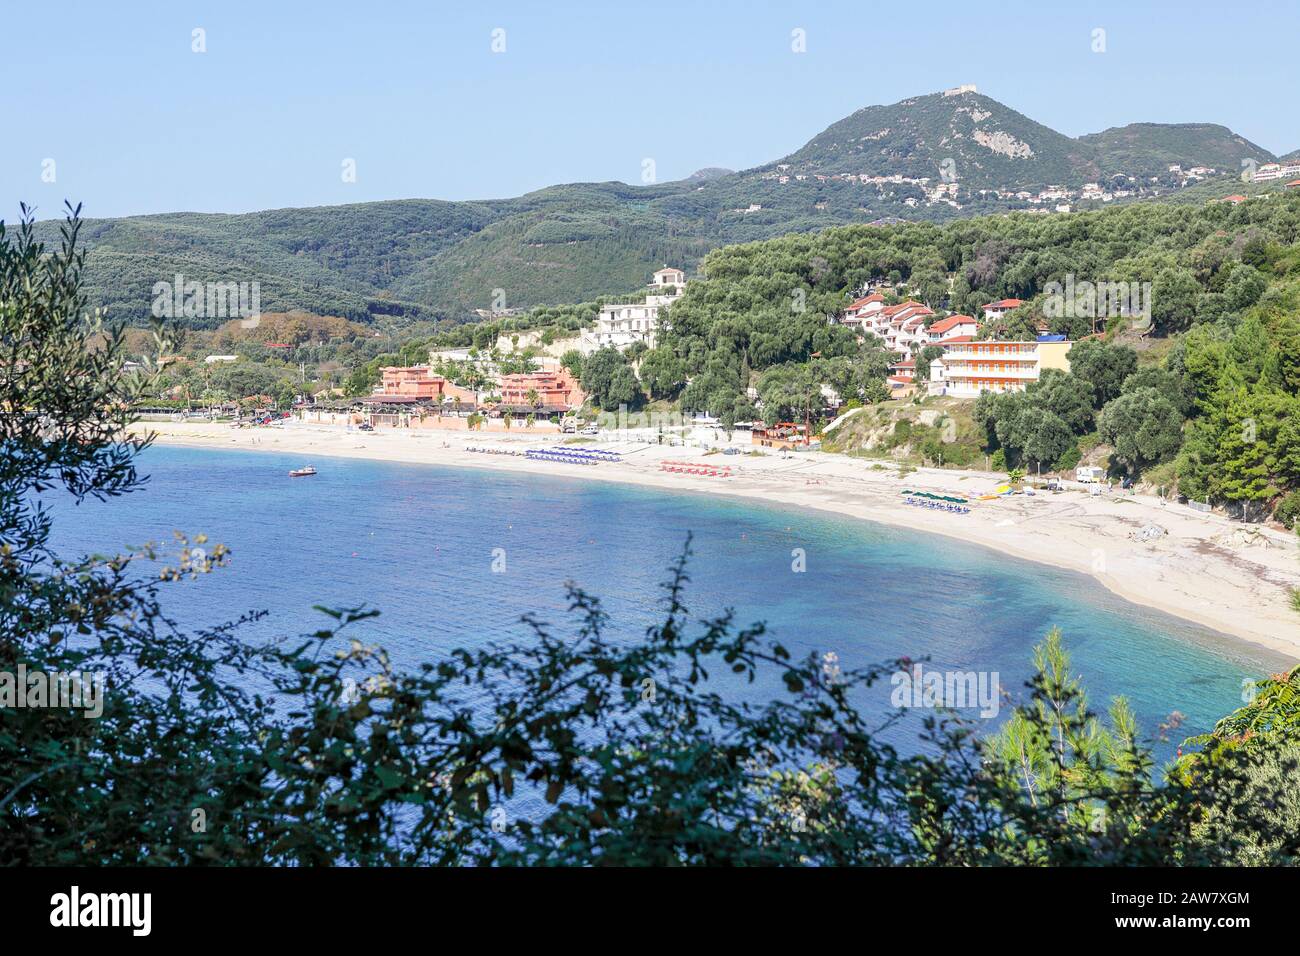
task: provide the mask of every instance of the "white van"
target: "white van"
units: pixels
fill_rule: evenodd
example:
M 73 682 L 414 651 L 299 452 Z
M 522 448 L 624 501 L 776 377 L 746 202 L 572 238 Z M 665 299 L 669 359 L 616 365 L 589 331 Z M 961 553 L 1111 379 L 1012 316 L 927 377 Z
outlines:
M 1102 468 L 1095 466 L 1081 466 L 1076 469 L 1076 481 L 1089 484 L 1102 481 Z

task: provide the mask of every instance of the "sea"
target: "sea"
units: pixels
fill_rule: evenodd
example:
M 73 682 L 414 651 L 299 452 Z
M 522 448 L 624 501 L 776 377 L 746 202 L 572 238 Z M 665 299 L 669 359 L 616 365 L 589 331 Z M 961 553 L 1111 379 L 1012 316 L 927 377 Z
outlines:
M 567 477 L 348 459 L 316 459 L 317 476 L 292 479 L 286 473 L 306 463 L 299 455 L 154 446 L 139 457 L 145 488 L 109 502 L 53 502 L 53 542 L 59 553 L 113 553 L 152 539 L 171 549 L 175 530 L 229 547 L 228 567 L 161 588 L 163 609 L 186 627 L 212 626 L 260 610 L 268 613 L 241 631 L 250 642 L 308 633 L 331 623 L 315 606 L 373 608 L 379 616 L 353 626 L 356 639 L 383 646 L 401 668 L 437 661 L 455 648 L 531 637 L 521 618 L 530 613 L 562 630 L 573 626 L 565 591 L 569 581 L 599 598 L 609 616 L 609 635 L 631 642 L 662 617 L 669 568 L 691 538 L 686 601 L 693 619 L 704 620 L 732 609 L 739 624 L 759 622 L 797 658 L 811 653 L 843 669 L 907 657 L 936 672 L 977 672 L 1007 693 L 997 714 L 980 718 L 995 727 L 1013 702 L 1027 700 L 1035 646 L 1053 626 L 1059 628 L 1092 708 L 1102 713 L 1115 695 L 1127 698 L 1160 759 L 1172 758 L 1179 743 L 1242 704 L 1249 681 L 1282 668 L 1285 660 L 1263 649 L 1120 599 L 1089 577 L 1033 563 L 953 539 L 785 506 Z M 756 703 L 785 692 L 775 679 L 748 683 L 720 667 L 710 674 L 715 690 Z M 880 683 L 863 706 L 886 715 L 896 709 L 895 685 Z M 897 747 L 908 748 L 923 707 L 885 733 Z

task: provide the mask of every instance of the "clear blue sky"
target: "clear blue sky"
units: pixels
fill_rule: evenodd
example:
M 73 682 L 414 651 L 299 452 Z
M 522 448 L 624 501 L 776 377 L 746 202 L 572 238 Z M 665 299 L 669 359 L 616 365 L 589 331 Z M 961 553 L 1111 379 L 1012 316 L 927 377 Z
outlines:
M 856 108 L 965 83 L 1070 136 L 1137 121 L 1222 123 L 1277 154 L 1299 148 L 1300 4 L 1279 0 L 1267 15 L 1260 4 L 1104 2 L 799 2 L 517 3 L 282 2 L 74 2 L 35 4 L 3 0 L 4 81 L 0 96 L 5 133 L 0 156 L 0 217 L 13 219 L 20 199 L 38 204 L 40 218 L 56 215 L 64 197 L 84 201 L 87 216 L 113 216 L 185 210 L 226 212 L 414 197 L 457 199 L 513 196 L 557 182 L 640 180 L 643 158 L 654 158 L 659 181 L 680 178 L 705 165 L 744 168 L 780 157 Z M 806 30 L 807 53 L 791 52 L 791 30 Z M 193 29 L 205 29 L 207 53 L 191 53 Z M 1092 30 L 1106 30 L 1106 53 L 1092 53 Z M 505 53 L 492 53 L 492 30 L 505 29 Z M 341 163 L 355 158 L 356 182 L 342 182 Z M 41 181 L 45 159 L 54 159 L 55 183 Z

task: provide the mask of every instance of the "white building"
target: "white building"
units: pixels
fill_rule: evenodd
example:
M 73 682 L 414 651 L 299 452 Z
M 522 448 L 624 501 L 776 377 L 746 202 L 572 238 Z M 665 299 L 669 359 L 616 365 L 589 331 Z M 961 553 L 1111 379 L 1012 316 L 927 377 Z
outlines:
M 609 303 L 602 308 L 593 337 L 597 349 L 609 346 L 622 350 L 639 341 L 645 342 L 648 347 L 654 348 L 659 312 L 663 303 L 650 301 L 669 297 L 649 296 L 641 303 Z
M 842 316 L 839 320 L 840 324 L 856 328 L 863 332 L 872 331 L 874 317 L 885 308 L 884 296 L 877 292 L 857 299 L 847 306 Z
M 686 280 L 684 271 L 676 268 L 666 267 L 657 271 L 653 274 L 651 286 L 655 288 L 674 287 L 678 289 L 685 286 Z
M 935 313 L 922 303 L 909 300 L 897 305 L 884 307 L 873 319 L 872 326 L 869 330 L 882 339 L 889 350 L 907 354 L 914 347 L 921 347 L 928 343 L 928 331 L 925 326 L 925 319 Z
M 972 338 L 978 333 L 978 322 L 973 317 L 966 315 L 951 315 L 932 324 L 928 330 L 928 340 L 930 344 L 940 344 L 947 341 L 958 339 Z
M 1258 166 L 1252 177 L 1253 182 L 1267 181 L 1300 174 L 1300 161 L 1293 161 L 1285 164 L 1275 163 L 1266 163 Z
M 654 348 L 661 311 L 665 310 L 680 296 L 686 285 L 685 273 L 680 269 L 665 268 L 654 272 L 650 286 L 652 292 L 639 302 L 606 303 L 602 308 L 594 331 L 586 331 L 582 334 L 580 351 L 587 353 L 609 346 L 622 350 L 640 341 L 650 348 Z
M 1009 298 L 984 305 L 982 309 L 985 315 L 986 319 L 999 319 L 1007 313 L 1023 305 L 1024 301 L 1016 298 Z

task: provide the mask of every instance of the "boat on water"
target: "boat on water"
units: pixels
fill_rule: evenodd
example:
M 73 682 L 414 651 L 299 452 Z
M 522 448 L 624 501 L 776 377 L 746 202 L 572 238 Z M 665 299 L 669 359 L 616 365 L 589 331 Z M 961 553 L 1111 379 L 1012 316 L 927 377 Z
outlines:
M 288 473 L 290 477 L 299 477 L 312 476 L 316 474 L 316 469 L 312 466 L 309 465 L 302 468 L 290 470 Z

